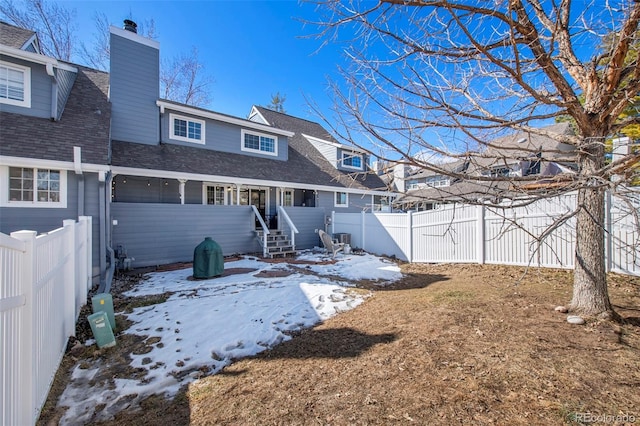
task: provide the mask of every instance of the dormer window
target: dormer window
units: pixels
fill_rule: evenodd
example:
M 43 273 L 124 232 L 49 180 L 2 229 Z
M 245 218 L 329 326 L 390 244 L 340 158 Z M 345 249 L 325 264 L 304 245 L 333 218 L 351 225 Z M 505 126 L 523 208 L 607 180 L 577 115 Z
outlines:
M 188 117 L 170 114 L 170 138 L 176 140 L 201 144 L 205 144 L 205 122 L 203 121 Z
M 350 168 L 355 169 L 362 170 L 362 155 L 351 152 L 342 152 L 342 166 L 346 168 Z
M 263 134 L 242 129 L 241 133 L 242 141 L 241 149 L 244 151 L 277 156 L 277 138 L 271 135 Z
M 31 98 L 30 91 L 31 85 L 30 68 L 20 66 L 4 62 L 0 62 L 0 103 L 14 105 L 29 108 L 31 107 Z

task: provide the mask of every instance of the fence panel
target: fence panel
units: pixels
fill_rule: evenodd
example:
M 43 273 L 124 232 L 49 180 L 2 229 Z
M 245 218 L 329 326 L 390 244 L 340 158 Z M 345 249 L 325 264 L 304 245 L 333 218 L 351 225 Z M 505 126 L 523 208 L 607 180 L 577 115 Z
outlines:
M 36 237 L 36 231 L 20 231 L 12 233 L 10 237 L 0 234 L 0 338 L 2 345 L 1 372 L 2 376 L 1 415 L 2 424 L 34 424 L 45 401 L 52 382 L 66 348 L 68 337 L 74 334 L 76 321 L 80 308 L 86 301 L 87 287 L 91 281 L 91 218 L 81 218 L 78 224 L 72 220 L 64 221 L 64 227 Z
M 570 196 L 565 197 L 542 200 L 528 206 L 504 209 L 487 209 L 485 216 L 485 259 L 487 263 L 513 265 L 532 265 L 559 268 L 573 268 L 573 254 L 575 247 L 575 222 L 573 218 L 569 219 L 563 224 L 552 229 L 557 219 L 573 211 L 576 197 Z
M 575 252 L 575 219 L 572 215 L 577 202 L 575 193 L 558 197 L 539 200 L 529 205 L 511 208 L 505 204 L 503 208 L 490 208 L 482 206 L 448 205 L 436 210 L 412 213 L 373 214 L 333 213 L 333 232 L 347 232 L 352 234 L 352 245 L 377 254 L 394 255 L 400 259 L 418 262 L 444 262 L 485 263 L 515 265 L 529 265 L 557 268 L 573 268 Z M 640 228 L 638 224 L 640 213 L 640 199 L 623 201 L 614 197 L 606 206 L 609 212 L 605 246 L 611 271 L 640 276 Z
M 361 213 L 334 213 L 332 214 L 331 233 L 347 233 L 351 234 L 351 246 L 354 247 L 365 249 L 365 243 L 362 232 L 362 223 L 363 217 Z M 372 237 L 369 234 L 368 237 Z
M 0 367 L 0 424 L 7 425 L 30 424 L 29 410 L 20 409 L 23 402 L 21 397 L 31 392 L 24 387 L 22 373 L 29 364 L 25 361 L 29 354 L 23 352 L 24 348 L 21 344 L 21 338 L 30 324 L 26 323 L 30 316 L 22 286 L 25 274 L 24 268 L 21 267 L 24 261 L 26 247 L 25 243 L 0 233 L 0 346 L 2 350 L 2 355 Z
M 611 218 L 611 226 L 610 263 L 612 271 L 620 273 L 640 276 L 640 255 L 639 251 L 640 245 L 640 224 L 638 223 L 640 219 L 640 199 L 627 202 L 614 198 L 610 212 Z
M 365 228 L 364 226 L 366 250 L 383 255 L 389 256 L 393 256 L 406 261 L 410 259 L 411 241 L 408 222 L 412 215 L 400 215 L 389 213 L 364 214 Z
M 474 206 L 449 205 L 437 210 L 426 211 L 413 214 L 413 261 L 418 262 L 476 262 L 478 258 L 477 251 L 477 215 L 479 210 Z

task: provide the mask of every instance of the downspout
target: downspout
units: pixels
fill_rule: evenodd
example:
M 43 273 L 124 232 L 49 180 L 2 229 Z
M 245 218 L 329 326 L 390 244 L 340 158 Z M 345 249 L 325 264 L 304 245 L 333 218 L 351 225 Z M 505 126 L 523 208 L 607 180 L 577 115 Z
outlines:
M 105 199 L 105 209 L 106 221 L 108 221 L 108 234 L 106 239 L 107 243 L 106 248 L 109 258 L 109 268 L 106 272 L 105 287 L 101 293 L 110 293 L 111 285 L 115 271 L 116 265 L 114 250 L 112 248 L 112 239 L 113 223 L 110 210 L 112 192 L 112 184 L 114 177 L 111 172 L 108 172 L 108 177 L 106 185 L 106 196 L 109 197 Z
M 106 199 L 107 195 L 106 188 L 107 184 L 111 182 L 112 177 L 110 172 L 105 172 L 101 171 L 99 174 L 99 189 L 100 221 L 100 247 L 99 251 L 100 261 L 100 271 L 104 271 L 104 275 L 101 275 L 100 285 L 98 289 L 98 293 L 109 293 L 112 281 L 115 268 L 114 253 L 112 249 L 108 244 L 107 237 L 107 226 L 106 221 L 108 220 Z M 108 271 L 106 265 L 107 260 L 107 253 L 108 251 L 110 263 Z
M 74 160 L 74 167 L 75 173 L 78 179 L 78 195 L 77 200 L 78 204 L 77 209 L 77 217 L 84 216 L 85 207 L 85 203 L 84 199 L 85 193 L 84 186 L 85 182 L 82 167 L 81 151 L 81 147 L 77 147 L 73 146 Z
M 100 190 L 99 194 L 100 210 L 100 270 L 101 272 L 100 285 L 98 289 L 98 293 L 109 293 L 115 270 L 115 256 L 114 251 L 111 246 L 112 244 L 112 227 L 113 222 L 111 218 L 110 208 L 112 192 L 112 184 L 114 176 L 111 171 L 107 172 L 100 172 Z M 112 150 L 111 121 L 109 121 L 109 128 L 107 158 L 107 164 L 111 167 L 112 159 Z M 109 270 L 106 269 L 106 256 L 108 252 L 109 258 Z M 109 223 L 108 229 L 106 223 L 107 219 Z
M 58 83 L 53 64 L 47 63 L 45 66 L 47 75 L 51 77 L 52 82 L 51 97 L 51 118 L 54 122 L 58 120 Z

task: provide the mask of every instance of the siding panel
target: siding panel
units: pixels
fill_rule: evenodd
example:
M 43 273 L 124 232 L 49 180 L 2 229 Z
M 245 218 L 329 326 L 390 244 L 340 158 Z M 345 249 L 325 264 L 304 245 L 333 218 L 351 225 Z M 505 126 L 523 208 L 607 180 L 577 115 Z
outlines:
M 62 116 L 67 100 L 70 94 L 72 88 L 77 76 L 77 74 L 73 72 L 61 69 L 57 69 L 56 74 L 58 83 L 57 106 L 58 119 Z
M 156 104 L 159 94 L 159 50 L 124 38 L 111 33 L 111 49 L 110 70 L 112 113 L 112 138 L 116 140 L 149 144 L 157 144 L 159 140 L 159 109 Z
M 324 223 L 326 212 L 324 208 L 298 207 L 284 207 L 287 214 L 295 225 L 299 232 L 296 236 L 296 250 L 309 249 L 320 245 L 319 237 L 315 230 L 320 229 L 325 230 Z M 288 233 L 288 227 L 283 225 L 283 229 Z
M 260 250 L 254 231 L 255 227 L 251 208 L 247 206 L 174 205 L 167 204 L 112 203 L 111 209 L 113 219 L 118 219 L 118 225 L 113 227 L 113 242 L 114 248 L 121 244 L 127 251 L 128 256 L 135 258 L 131 266 L 138 267 L 178 262 L 190 262 L 193 258 L 193 250 L 205 237 L 210 236 L 221 246 L 225 255 L 237 253 L 254 253 Z
M 286 137 L 271 134 L 276 140 L 278 145 L 277 149 L 278 155 L 274 156 L 242 151 L 241 126 L 203 118 L 183 113 L 174 113 L 177 115 L 205 121 L 205 145 L 194 143 L 171 139 L 170 130 L 170 118 L 172 113 L 167 108 L 161 118 L 161 131 L 162 141 L 168 143 L 199 148 L 259 157 L 285 161 L 288 159 L 288 142 Z M 267 132 L 259 131 L 246 128 L 246 130 L 259 133 L 270 134 Z
M 0 110 L 34 117 L 47 118 L 51 118 L 51 98 L 52 84 L 51 79 L 46 73 L 45 65 L 36 64 L 2 55 L 0 55 L 0 60 L 6 62 L 30 68 L 31 78 L 31 107 L 29 108 L 1 103 Z

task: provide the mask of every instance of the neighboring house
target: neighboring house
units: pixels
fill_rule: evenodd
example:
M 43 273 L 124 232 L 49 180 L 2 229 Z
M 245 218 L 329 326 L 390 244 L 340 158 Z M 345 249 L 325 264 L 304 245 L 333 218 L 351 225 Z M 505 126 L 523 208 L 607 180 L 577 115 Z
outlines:
M 419 170 L 405 177 L 407 191 L 405 195 L 397 199 L 394 205 L 397 209 L 430 210 L 444 203 L 471 201 L 498 201 L 503 198 L 523 196 L 527 191 L 544 189 L 550 177 L 565 174 L 572 174 L 576 172 L 575 153 L 573 146 L 559 142 L 549 137 L 523 132 L 517 132 L 511 135 L 493 140 L 482 153 L 469 153 L 467 158 L 440 165 L 443 172 L 439 173 L 429 170 Z M 545 131 L 562 135 L 573 135 L 570 123 L 558 123 L 544 128 Z M 529 182 L 516 187 L 509 182 L 510 177 L 531 177 Z
M 94 274 L 96 278 L 106 266 L 106 211 L 107 189 L 106 184 L 109 168 L 109 133 L 111 108 L 108 99 L 109 74 L 57 60 L 40 54 L 37 34 L 0 21 L 0 232 L 7 233 L 24 229 L 46 232 L 61 226 L 64 219 L 76 219 L 81 215 L 93 216 Z

